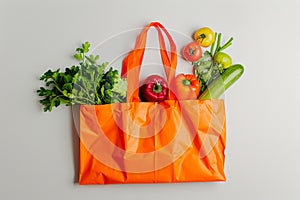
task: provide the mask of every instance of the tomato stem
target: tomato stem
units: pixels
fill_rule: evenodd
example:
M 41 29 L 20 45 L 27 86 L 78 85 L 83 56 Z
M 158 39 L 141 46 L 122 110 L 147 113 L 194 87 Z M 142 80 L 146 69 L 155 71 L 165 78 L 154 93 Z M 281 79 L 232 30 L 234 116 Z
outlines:
M 189 55 L 192 56 L 193 56 L 196 49 L 197 48 L 192 49 L 194 48 L 189 48 Z
M 202 40 L 201 41 L 202 43 L 203 41 L 206 37 L 206 36 L 203 32 L 200 36 Z

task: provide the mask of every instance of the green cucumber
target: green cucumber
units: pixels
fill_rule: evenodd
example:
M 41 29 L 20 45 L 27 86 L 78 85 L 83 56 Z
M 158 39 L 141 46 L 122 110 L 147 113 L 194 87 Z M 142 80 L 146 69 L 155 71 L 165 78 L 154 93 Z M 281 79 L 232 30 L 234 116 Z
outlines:
M 212 99 L 216 99 L 220 97 L 225 91 L 227 89 L 236 81 L 240 78 L 244 71 L 244 67 L 243 66 L 239 64 L 236 64 L 231 66 L 227 69 L 217 78 L 210 84 L 208 86 L 204 92 L 200 95 L 199 99 L 201 100 Z

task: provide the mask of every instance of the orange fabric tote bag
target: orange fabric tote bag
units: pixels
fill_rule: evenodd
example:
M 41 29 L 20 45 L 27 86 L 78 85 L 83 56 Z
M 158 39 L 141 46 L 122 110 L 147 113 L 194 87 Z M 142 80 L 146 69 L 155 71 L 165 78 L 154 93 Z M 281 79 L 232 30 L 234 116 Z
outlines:
M 177 100 L 172 91 L 171 82 L 175 75 L 177 61 L 176 46 L 171 36 L 165 28 L 158 22 L 152 22 L 142 31 L 137 39 L 135 47 L 124 60 L 122 70 L 122 75 L 127 78 L 128 83 L 127 96 L 127 102 L 102 105 L 81 105 L 80 110 L 80 157 L 79 184 L 145 183 L 192 182 L 215 181 L 224 181 L 224 154 L 226 139 L 225 109 L 223 100 Z M 138 92 L 139 74 L 146 45 L 147 32 L 152 26 L 157 30 L 162 61 L 170 88 L 169 99 L 162 102 L 140 102 Z M 163 32 L 166 36 L 170 45 L 170 52 L 167 52 Z

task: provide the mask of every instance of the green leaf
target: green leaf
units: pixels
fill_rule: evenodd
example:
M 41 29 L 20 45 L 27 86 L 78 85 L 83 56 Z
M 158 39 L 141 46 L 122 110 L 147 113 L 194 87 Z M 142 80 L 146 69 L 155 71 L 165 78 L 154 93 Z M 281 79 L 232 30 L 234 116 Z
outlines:
M 122 97 L 122 98 L 126 98 L 127 90 L 127 83 L 126 79 L 119 79 L 117 84 L 115 84 L 112 90 L 112 92 L 113 92 L 118 95 Z
M 78 48 L 75 50 L 79 53 L 84 53 L 82 48 Z
M 58 81 L 59 77 L 59 71 L 55 71 L 52 75 L 51 79 L 52 78 L 56 83 Z
M 60 69 L 58 69 L 55 71 L 53 71 L 49 69 L 48 71 L 43 74 L 40 78 L 40 80 L 48 81 L 46 80 L 53 78 L 54 73 L 59 73 Z
M 64 72 L 60 72 L 59 67 L 56 71 L 48 70 L 39 79 L 45 83 L 45 87 L 41 87 L 37 90 L 37 94 L 44 99 L 39 100 L 44 107 L 44 112 L 51 112 L 53 108 L 63 104 L 67 106 L 75 104 L 100 104 L 124 101 L 124 97 L 126 96 L 127 84 L 125 80 L 120 79 L 118 71 L 111 68 L 105 74 L 105 70 L 108 65 L 107 61 L 99 65 L 97 62 L 99 55 L 87 55 L 84 53 L 88 53 L 90 45 L 87 41 L 78 48 L 77 47 L 74 57 L 79 61 L 79 65 L 65 68 Z
M 82 44 L 83 53 L 87 53 L 89 51 L 90 43 L 88 42 L 84 42 L 86 43 Z
M 52 92 L 51 90 L 48 90 L 42 87 L 39 88 L 41 89 L 37 91 L 40 97 L 41 96 L 49 96 L 53 93 Z
M 73 105 L 69 103 L 71 102 L 67 99 L 61 98 L 58 99 L 60 100 L 61 104 L 71 105 Z
M 51 85 L 51 84 L 55 84 L 55 82 L 53 81 L 47 81 L 46 84 L 47 87 Z
M 72 93 L 72 89 L 73 89 L 72 83 L 68 83 L 64 84 L 62 88 L 63 90 L 67 90 L 68 93 Z
M 74 54 L 74 58 L 78 60 L 78 61 L 82 61 L 83 60 L 83 56 L 80 52 L 80 54 Z
M 68 91 L 67 90 L 63 90 L 62 93 L 64 96 L 68 97 Z
M 44 106 L 44 110 L 43 108 L 44 112 L 50 111 L 48 112 L 51 112 L 52 108 L 48 108 L 51 106 L 46 106 L 45 108 Z
M 61 103 L 59 99 L 55 100 L 54 103 L 55 107 L 58 107 L 60 104 Z

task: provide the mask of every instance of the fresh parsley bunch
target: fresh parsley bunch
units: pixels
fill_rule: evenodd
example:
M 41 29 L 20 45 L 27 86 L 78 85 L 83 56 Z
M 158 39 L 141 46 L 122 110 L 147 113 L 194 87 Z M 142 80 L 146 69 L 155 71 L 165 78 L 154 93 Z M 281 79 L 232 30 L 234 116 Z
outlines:
M 45 82 L 45 87 L 41 87 L 37 92 L 40 97 L 45 97 L 39 101 L 44 107 L 44 111 L 52 111 L 53 106 L 57 107 L 62 104 L 69 106 L 76 104 L 98 105 L 119 102 L 125 102 L 126 99 L 127 83 L 125 79 L 120 78 L 118 71 L 111 68 L 106 72 L 104 71 L 108 64 L 107 62 L 100 64 L 97 63 L 99 56 L 88 55 L 90 44 L 86 42 L 80 46 L 82 47 L 77 48 L 74 56 L 79 62 L 79 66 L 66 67 L 64 72 L 61 72 L 59 68 L 55 71 L 49 70 L 43 74 L 40 78 L 41 81 Z

